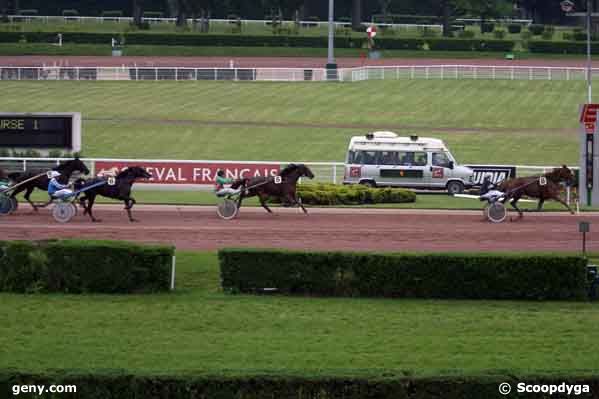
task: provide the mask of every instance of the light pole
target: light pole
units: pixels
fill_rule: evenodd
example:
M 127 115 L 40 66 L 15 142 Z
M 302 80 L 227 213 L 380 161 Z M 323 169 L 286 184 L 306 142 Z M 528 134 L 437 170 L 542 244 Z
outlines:
M 588 96 L 588 104 L 592 103 L 592 74 L 591 51 L 591 1 L 587 0 L 586 4 L 587 10 L 586 14 L 587 32 L 587 74 Z
M 587 54 L 587 68 L 586 72 L 587 84 L 587 102 L 588 104 L 592 103 L 592 72 L 591 49 L 591 16 L 592 18 L 591 0 L 586 0 L 586 14 L 580 13 L 571 13 L 574 8 L 574 3 L 570 0 L 562 0 L 560 4 L 562 11 L 566 13 L 568 17 L 569 16 L 585 16 L 586 18 Z
M 328 28 L 328 55 L 326 68 L 327 70 L 327 79 L 336 79 L 336 72 L 337 66 L 335 62 L 334 55 L 334 32 L 335 28 L 334 21 L 334 0 L 329 0 Z

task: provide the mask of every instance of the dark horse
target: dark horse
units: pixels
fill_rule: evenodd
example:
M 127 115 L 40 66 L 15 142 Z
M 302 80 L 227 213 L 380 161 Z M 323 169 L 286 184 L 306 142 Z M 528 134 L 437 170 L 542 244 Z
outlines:
M 131 196 L 131 188 L 136 179 L 141 178 L 150 178 L 151 174 L 147 172 L 144 168 L 137 166 L 132 166 L 118 173 L 116 177 L 103 177 L 86 180 L 78 180 L 75 185 L 76 190 L 84 189 L 85 187 L 105 180 L 107 184 L 95 187 L 83 192 L 83 196 L 79 200 L 81 205 L 84 209 L 84 214 L 88 214 L 93 222 L 99 222 L 100 220 L 95 218 L 92 213 L 92 209 L 96 196 L 99 195 L 110 198 L 118 199 L 123 201 L 130 221 L 133 222 L 138 221 L 132 217 L 131 209 L 136 202 Z
M 575 213 L 570 207 L 560 196 L 560 183 L 564 182 L 568 185 L 574 184 L 574 174 L 565 164 L 560 168 L 556 168 L 551 171 L 541 176 L 537 176 L 523 177 L 505 180 L 499 186 L 499 190 L 506 193 L 506 198 L 511 199 L 510 203 L 515 210 L 519 213 L 519 218 L 522 218 L 523 214 L 521 210 L 517 206 L 518 200 L 523 196 L 527 196 L 539 199 L 537 211 L 541 211 L 544 202 L 550 198 L 561 203 L 573 214 Z
M 242 199 L 247 197 L 258 196 L 262 207 L 272 214 L 272 210 L 266 205 L 266 201 L 270 196 L 280 198 L 284 204 L 290 205 L 299 205 L 306 215 L 307 211 L 298 199 L 296 191 L 297 180 L 301 177 L 307 177 L 311 179 L 315 176 L 310 169 L 303 164 L 290 164 L 280 172 L 278 176 L 270 177 L 257 177 L 249 179 L 239 179 L 232 184 L 231 188 L 235 189 L 242 188 L 238 205 L 240 207 Z
M 19 183 L 43 173 L 43 175 L 24 184 L 12 191 L 11 196 L 13 198 L 19 193 L 26 190 L 24 197 L 31 205 L 36 212 L 39 207 L 43 207 L 49 204 L 50 201 L 42 205 L 36 205 L 30 200 L 30 196 L 34 189 L 36 188 L 47 191 L 50 180 L 44 170 L 36 170 L 35 169 L 22 172 L 17 172 L 8 174 L 8 177 L 11 181 L 13 185 Z M 85 175 L 89 174 L 89 170 L 83 162 L 78 158 L 67 161 L 51 169 L 57 171 L 62 175 L 59 178 L 62 184 L 66 184 L 74 172 L 79 172 Z

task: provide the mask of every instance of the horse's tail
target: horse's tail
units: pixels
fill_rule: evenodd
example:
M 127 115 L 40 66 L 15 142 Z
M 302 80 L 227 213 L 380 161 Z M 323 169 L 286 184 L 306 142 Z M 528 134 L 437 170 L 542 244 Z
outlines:
M 250 180 L 247 178 L 241 178 L 236 180 L 231 184 L 231 188 L 234 189 L 238 189 L 239 187 L 247 185 L 247 182 Z
M 7 174 L 8 179 L 13 183 L 20 182 L 18 181 L 22 180 L 25 175 L 25 173 L 23 172 L 13 172 Z

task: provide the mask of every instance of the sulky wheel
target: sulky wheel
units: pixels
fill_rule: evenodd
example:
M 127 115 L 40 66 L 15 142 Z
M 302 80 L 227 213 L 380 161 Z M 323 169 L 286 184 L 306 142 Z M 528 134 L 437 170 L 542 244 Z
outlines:
M 5 194 L 0 194 L 0 215 L 6 215 L 12 212 L 13 210 L 13 202 L 11 199 L 11 197 Z
M 228 220 L 232 219 L 236 217 L 239 209 L 236 201 L 232 199 L 227 198 L 222 201 L 217 207 L 217 215 L 223 219 Z
M 52 215 L 56 221 L 61 223 L 65 223 L 71 220 L 76 214 L 77 210 L 74 204 L 67 202 L 60 202 L 56 203 L 52 211 Z
M 487 212 L 486 212 L 488 220 L 494 223 L 501 223 L 506 219 L 507 215 L 507 211 L 503 203 L 499 202 L 494 202 L 487 207 Z

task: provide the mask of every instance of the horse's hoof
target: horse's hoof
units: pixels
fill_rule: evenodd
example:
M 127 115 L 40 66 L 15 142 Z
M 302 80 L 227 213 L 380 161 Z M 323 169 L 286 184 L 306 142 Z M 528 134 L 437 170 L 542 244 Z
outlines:
M 135 219 L 130 219 L 130 222 L 134 222 L 135 223 L 139 222 L 139 220 Z
M 92 219 L 93 224 L 94 223 L 98 223 L 102 221 L 99 219 Z

